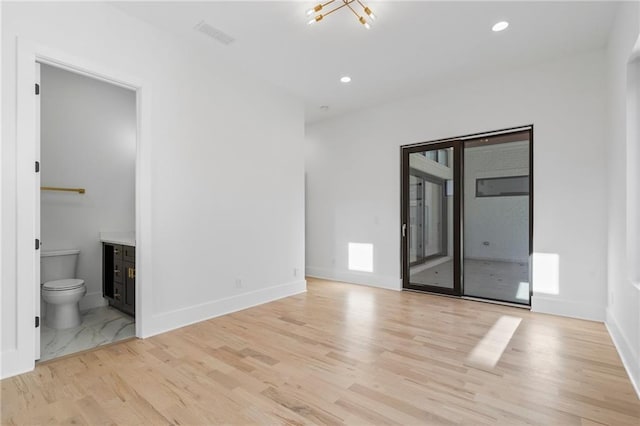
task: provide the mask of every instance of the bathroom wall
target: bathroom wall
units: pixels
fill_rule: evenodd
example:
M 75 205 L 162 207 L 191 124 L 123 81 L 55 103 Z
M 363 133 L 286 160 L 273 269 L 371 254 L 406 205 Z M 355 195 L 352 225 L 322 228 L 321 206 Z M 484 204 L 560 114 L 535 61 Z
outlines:
M 41 65 L 41 182 L 43 186 L 68 187 L 81 187 L 86 189 L 86 194 L 46 191 L 41 192 L 41 236 L 44 250 L 76 248 L 80 250 L 77 277 L 85 280 L 87 294 L 80 302 L 81 310 L 105 304 L 101 288 L 101 245 L 99 239 L 99 231 L 135 231 L 136 100 L 134 91 L 47 65 Z

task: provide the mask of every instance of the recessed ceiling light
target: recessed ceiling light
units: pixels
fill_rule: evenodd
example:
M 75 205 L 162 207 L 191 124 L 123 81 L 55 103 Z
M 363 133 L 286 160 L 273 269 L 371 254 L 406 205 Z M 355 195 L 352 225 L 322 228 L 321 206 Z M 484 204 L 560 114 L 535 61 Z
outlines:
M 342 76 L 344 77 L 341 77 L 340 81 L 343 83 L 347 83 L 351 82 L 351 77 L 347 76 Z
M 493 25 L 492 30 L 492 31 L 497 32 L 499 32 L 505 30 L 509 25 L 510 24 L 506 21 L 501 21 Z

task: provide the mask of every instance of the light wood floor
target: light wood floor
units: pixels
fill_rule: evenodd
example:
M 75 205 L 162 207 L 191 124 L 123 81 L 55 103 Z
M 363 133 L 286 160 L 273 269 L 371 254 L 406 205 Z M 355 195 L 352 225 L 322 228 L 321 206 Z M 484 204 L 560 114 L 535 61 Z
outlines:
M 74 423 L 101 424 L 340 424 L 446 424 L 635 425 L 640 425 L 640 405 L 603 324 L 530 313 L 520 309 L 408 292 L 396 292 L 310 279 L 307 293 L 204 322 L 144 340 L 133 340 L 39 365 L 34 372 L 1 381 L 1 424 Z

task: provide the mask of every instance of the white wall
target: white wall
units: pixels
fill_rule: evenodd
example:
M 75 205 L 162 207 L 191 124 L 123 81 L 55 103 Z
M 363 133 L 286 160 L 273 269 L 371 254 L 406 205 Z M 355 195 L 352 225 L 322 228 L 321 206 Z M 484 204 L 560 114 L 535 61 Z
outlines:
M 529 124 L 535 125 L 534 132 L 534 251 L 548 256 L 551 261 L 534 264 L 533 310 L 600 320 L 604 319 L 606 292 L 606 152 L 605 135 L 606 121 L 604 52 L 594 52 L 504 73 L 485 80 L 461 82 L 458 86 L 364 110 L 336 119 L 308 126 L 306 130 L 307 150 L 307 274 L 397 289 L 401 288 L 400 273 L 400 145 Z M 350 273 L 346 261 L 346 246 L 350 241 L 367 242 L 374 244 L 374 273 Z
M 627 119 L 627 103 L 634 95 L 638 100 L 638 93 L 628 93 L 628 79 L 634 76 L 628 72 L 628 63 L 635 45 L 638 54 L 637 42 L 640 36 L 640 5 L 636 2 L 627 2 L 620 9 L 610 37 L 607 53 L 610 112 L 611 125 L 607 147 L 608 169 L 608 241 L 607 272 L 608 292 L 607 325 L 630 375 L 640 396 L 640 283 L 634 281 L 634 270 L 640 263 L 636 252 L 633 248 L 639 232 L 634 228 L 637 223 L 639 211 L 632 201 L 638 199 L 637 195 L 640 190 L 637 172 L 640 166 L 640 159 L 637 155 L 639 144 L 638 137 L 627 133 L 628 127 L 634 123 Z M 637 129 L 639 119 L 637 113 L 629 119 L 635 118 L 635 125 Z M 636 69 L 636 81 L 640 81 L 640 72 Z
M 27 335 L 16 336 L 17 319 L 28 320 L 30 300 L 18 299 L 19 287 L 32 283 L 21 282 L 16 270 L 16 177 L 18 170 L 16 124 L 16 36 L 27 39 L 76 58 L 144 81 L 151 107 L 147 140 L 151 142 L 151 218 L 148 253 L 152 253 L 150 270 L 145 271 L 149 294 L 149 315 L 144 317 L 143 337 L 203 319 L 305 290 L 305 282 L 300 272 L 304 267 L 304 118 L 302 104 L 279 90 L 251 78 L 205 51 L 181 42 L 174 37 L 103 3 L 3 3 L 2 20 L 2 291 L 2 378 L 32 368 Z M 237 289 L 235 279 L 241 279 L 243 285 Z
M 525 142 L 514 142 L 507 144 L 501 144 L 473 147 L 464 150 L 464 176 L 465 184 L 464 207 L 464 250 L 465 258 L 486 260 L 484 259 L 517 262 L 527 262 L 529 255 L 529 196 L 483 197 L 476 197 L 476 179 L 481 178 L 508 176 L 521 176 L 529 174 L 529 145 Z
M 45 191 L 41 192 L 41 236 L 44 250 L 75 248 L 80 250 L 77 277 L 85 280 L 87 293 L 80 303 L 81 309 L 87 309 L 105 304 L 102 294 L 101 263 L 102 252 L 99 237 L 100 231 L 135 231 L 135 225 L 136 99 L 134 91 L 47 65 L 41 65 L 41 181 L 43 186 L 80 187 L 87 189 L 85 194 Z

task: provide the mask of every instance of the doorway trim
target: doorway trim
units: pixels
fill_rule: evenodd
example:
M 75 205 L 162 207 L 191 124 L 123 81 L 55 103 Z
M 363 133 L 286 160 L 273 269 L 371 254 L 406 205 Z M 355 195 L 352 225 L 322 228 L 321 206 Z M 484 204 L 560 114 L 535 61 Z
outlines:
M 465 142 L 504 135 L 504 142 L 508 142 L 510 135 L 525 131 L 529 133 L 529 230 L 528 254 L 529 268 L 529 300 L 528 305 L 521 305 L 530 309 L 533 292 L 533 254 L 534 218 L 534 124 L 521 126 L 417 143 L 400 146 L 400 166 L 401 176 L 400 183 L 401 205 L 400 242 L 401 246 L 400 263 L 402 290 L 418 291 L 465 298 L 463 285 L 464 269 L 463 254 L 464 212 L 463 193 L 464 171 L 464 157 L 463 153 Z M 412 152 L 453 148 L 454 157 L 453 161 L 454 209 L 453 216 L 453 254 L 453 289 L 425 286 L 412 286 L 409 281 L 408 224 L 408 212 L 407 205 L 409 198 L 409 157 Z M 482 299 L 487 302 L 508 303 L 503 301 L 488 299 Z
M 40 194 L 36 189 L 35 161 L 40 161 L 36 156 L 36 103 L 34 94 L 35 72 L 35 63 L 39 62 L 132 90 L 136 93 L 136 151 L 135 192 L 136 279 L 136 336 L 142 338 L 149 334 L 145 324 L 152 314 L 151 261 L 151 131 L 151 86 L 149 82 L 99 63 L 65 53 L 32 41 L 18 38 L 17 45 L 16 95 L 17 99 L 16 122 L 16 159 L 17 163 L 16 186 L 17 227 L 16 232 L 16 301 L 16 359 L 2 363 L 16 374 L 32 370 L 35 365 L 34 355 L 35 335 L 40 329 L 34 327 L 35 303 L 39 303 L 39 296 L 36 291 L 36 270 L 39 266 L 39 250 L 34 250 L 34 240 L 41 237 L 36 234 L 36 201 Z

